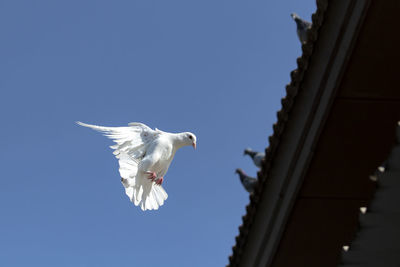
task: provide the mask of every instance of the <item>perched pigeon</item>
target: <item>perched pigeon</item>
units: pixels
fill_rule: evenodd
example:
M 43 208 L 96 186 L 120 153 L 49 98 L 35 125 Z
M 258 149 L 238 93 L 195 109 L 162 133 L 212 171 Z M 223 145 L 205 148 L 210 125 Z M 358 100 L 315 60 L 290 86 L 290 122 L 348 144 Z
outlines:
M 196 149 L 196 136 L 190 132 L 176 133 L 168 133 L 157 129 L 153 130 L 144 124 L 140 123 L 129 123 L 127 127 L 106 127 L 86 124 L 81 122 L 77 122 L 79 125 L 91 128 L 100 132 L 113 140 L 116 144 L 110 147 L 115 150 L 113 153 L 119 161 L 121 180 L 127 195 L 136 206 L 140 206 L 142 210 L 155 210 L 163 205 L 168 196 L 162 186 L 163 179 L 178 148 L 191 145 Z
M 257 179 L 249 176 L 245 173 L 244 172 L 242 169 L 238 168 L 237 170 L 236 168 L 236 173 L 238 173 L 242 184 L 246 190 L 247 191 L 250 193 L 252 193 L 254 190 L 257 183 Z
M 302 44 L 305 44 L 307 41 L 307 31 L 312 28 L 312 23 L 304 20 L 299 17 L 296 13 L 292 13 L 291 16 L 293 18 L 297 25 L 297 34 Z
M 248 148 L 244 150 L 244 155 L 249 155 L 252 159 L 254 163 L 257 167 L 261 168 L 262 162 L 263 158 L 264 160 L 265 154 L 261 152 L 258 152 L 251 150 L 253 149 Z

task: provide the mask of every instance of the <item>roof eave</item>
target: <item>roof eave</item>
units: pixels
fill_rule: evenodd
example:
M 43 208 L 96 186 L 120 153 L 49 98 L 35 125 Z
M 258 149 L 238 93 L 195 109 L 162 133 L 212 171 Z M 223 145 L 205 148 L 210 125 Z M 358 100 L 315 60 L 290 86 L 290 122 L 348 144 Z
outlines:
M 267 156 L 259 176 L 260 182 L 260 187 L 251 198 L 251 202 L 247 208 L 247 213 L 243 219 L 243 224 L 231 257 L 229 266 L 270 266 L 278 246 L 289 215 L 303 181 L 303 177 L 313 153 L 313 149 L 329 112 L 345 67 L 352 50 L 370 1 L 356 0 L 329 1 L 329 9 L 326 0 L 317 1 L 318 8 L 313 17 L 313 27 L 319 27 L 310 32 L 312 42 L 303 46 L 303 55 L 298 60 L 298 69 L 292 72 L 292 81 L 287 87 L 287 95 L 282 101 L 282 109 L 278 114 L 278 121 L 274 128 L 274 133 L 270 138 L 270 146 L 267 150 Z

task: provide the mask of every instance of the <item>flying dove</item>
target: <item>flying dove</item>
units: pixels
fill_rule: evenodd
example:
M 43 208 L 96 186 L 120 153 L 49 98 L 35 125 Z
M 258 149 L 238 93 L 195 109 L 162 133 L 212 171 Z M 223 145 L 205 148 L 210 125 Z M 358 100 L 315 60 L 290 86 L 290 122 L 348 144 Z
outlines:
M 192 146 L 196 149 L 196 136 L 192 133 L 188 132 L 178 133 L 169 133 L 157 129 L 153 130 L 144 124 L 135 122 L 129 124 L 125 127 L 106 127 L 77 122 L 81 126 L 88 127 L 100 132 L 114 141 L 116 144 L 110 147 L 115 150 L 113 153 L 119 161 L 119 170 L 122 184 L 125 188 L 125 192 L 134 205 L 140 206 L 142 210 L 156 210 L 163 205 L 168 196 L 162 186 L 163 181 L 169 167 L 177 150 L 184 146 Z

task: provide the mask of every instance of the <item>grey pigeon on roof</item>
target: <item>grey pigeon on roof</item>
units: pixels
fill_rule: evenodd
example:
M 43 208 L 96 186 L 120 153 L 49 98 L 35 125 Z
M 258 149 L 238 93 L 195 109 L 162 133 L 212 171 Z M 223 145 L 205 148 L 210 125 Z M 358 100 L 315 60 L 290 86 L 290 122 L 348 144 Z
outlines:
M 293 18 L 297 25 L 297 34 L 302 44 L 308 43 L 307 42 L 307 31 L 312 28 L 312 23 L 304 20 L 299 17 L 296 13 L 292 13 L 291 16 Z
M 249 155 L 252 159 L 254 163 L 257 167 L 261 168 L 262 164 L 262 160 L 264 159 L 265 155 L 265 153 L 261 152 L 253 151 L 252 149 L 248 148 L 244 150 L 244 155 Z
M 246 190 L 246 191 L 250 193 L 254 192 L 255 187 L 257 184 L 257 179 L 249 176 L 241 169 L 239 167 L 237 170 L 236 168 L 236 173 L 238 173 L 240 178 L 240 180 L 243 186 Z

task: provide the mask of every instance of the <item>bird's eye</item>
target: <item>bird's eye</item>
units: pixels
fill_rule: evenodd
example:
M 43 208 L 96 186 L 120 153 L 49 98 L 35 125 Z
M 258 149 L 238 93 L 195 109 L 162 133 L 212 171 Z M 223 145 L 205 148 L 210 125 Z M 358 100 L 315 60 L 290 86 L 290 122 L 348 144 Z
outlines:
M 189 139 L 193 139 L 194 138 L 190 135 L 189 134 Z

